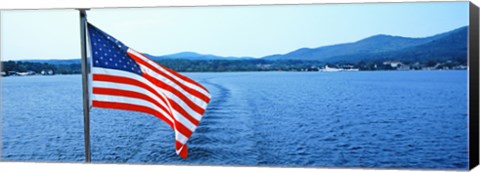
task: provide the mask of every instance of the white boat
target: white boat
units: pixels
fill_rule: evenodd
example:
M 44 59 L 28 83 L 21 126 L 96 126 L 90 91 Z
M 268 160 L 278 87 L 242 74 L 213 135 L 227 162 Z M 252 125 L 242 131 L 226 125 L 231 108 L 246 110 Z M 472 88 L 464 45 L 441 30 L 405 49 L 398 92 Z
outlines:
M 19 76 L 26 76 L 30 74 L 27 72 L 17 72 L 16 74 Z
M 347 71 L 359 71 L 359 69 L 357 68 L 351 68 L 353 67 L 345 68 L 338 68 L 330 67 L 327 65 L 326 64 L 325 68 L 318 70 L 321 72 L 332 72 Z
M 332 68 L 327 66 L 329 65 L 326 65 L 324 69 L 323 69 L 319 71 L 326 72 L 336 72 L 341 71 L 344 69 L 338 68 Z
M 349 69 L 343 69 L 343 71 L 359 71 L 359 69 L 357 68 L 353 68 Z

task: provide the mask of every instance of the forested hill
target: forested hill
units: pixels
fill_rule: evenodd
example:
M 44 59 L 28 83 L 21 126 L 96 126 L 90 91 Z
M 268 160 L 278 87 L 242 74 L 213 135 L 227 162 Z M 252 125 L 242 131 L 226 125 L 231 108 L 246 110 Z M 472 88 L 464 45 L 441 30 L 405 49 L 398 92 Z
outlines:
M 286 54 L 267 56 L 263 59 L 276 60 L 314 60 L 328 62 L 339 62 L 356 63 L 360 61 L 385 60 L 408 61 L 416 61 L 423 62 L 431 60 L 442 60 L 462 58 L 466 60 L 468 29 L 469 27 L 466 26 L 447 32 L 423 38 L 410 38 L 397 36 L 383 35 L 377 35 L 360 40 L 356 42 L 327 46 L 316 48 L 302 48 Z

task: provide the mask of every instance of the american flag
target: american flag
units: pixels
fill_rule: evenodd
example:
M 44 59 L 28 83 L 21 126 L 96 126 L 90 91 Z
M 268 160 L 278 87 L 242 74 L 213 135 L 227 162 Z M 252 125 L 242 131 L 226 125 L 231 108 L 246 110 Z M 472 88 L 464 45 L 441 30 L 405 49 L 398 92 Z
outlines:
M 91 24 L 87 23 L 88 32 L 91 56 L 91 71 L 92 75 L 91 104 L 93 107 L 125 110 L 141 112 L 153 115 L 159 118 L 168 124 L 174 131 L 176 141 L 175 146 L 176 152 L 180 157 L 185 158 L 188 156 L 188 149 L 186 143 L 199 124 L 211 97 L 207 89 L 198 83 L 191 79 L 155 62 L 146 56 L 126 46 L 122 43 Z

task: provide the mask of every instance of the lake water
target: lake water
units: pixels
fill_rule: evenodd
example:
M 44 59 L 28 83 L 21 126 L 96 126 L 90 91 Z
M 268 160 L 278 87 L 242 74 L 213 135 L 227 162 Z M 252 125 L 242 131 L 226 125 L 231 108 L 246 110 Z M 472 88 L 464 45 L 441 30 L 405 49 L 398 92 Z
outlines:
M 467 109 L 467 71 L 376 71 L 372 72 L 338 72 L 330 73 L 308 72 L 250 72 L 228 73 L 187 73 L 186 75 L 202 83 L 212 94 L 212 100 L 198 128 L 189 141 L 189 156 L 185 161 L 175 154 L 173 132 L 164 122 L 150 115 L 120 110 L 92 109 L 91 116 L 92 161 L 104 163 L 198 164 L 209 165 L 302 166 L 327 167 L 345 167 L 467 169 L 468 164 Z M 2 160 L 13 161 L 39 161 L 82 162 L 84 158 L 81 75 L 52 76 L 10 77 L 2 78 L 2 132 Z

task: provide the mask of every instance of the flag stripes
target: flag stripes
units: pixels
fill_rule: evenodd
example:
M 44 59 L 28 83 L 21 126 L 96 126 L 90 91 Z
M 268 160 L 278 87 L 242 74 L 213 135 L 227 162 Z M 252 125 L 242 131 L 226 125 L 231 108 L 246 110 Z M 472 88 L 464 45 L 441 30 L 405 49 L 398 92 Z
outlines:
M 135 59 L 140 59 L 144 62 L 147 63 L 157 69 L 168 75 L 174 79 L 171 79 L 177 81 L 181 83 L 180 85 L 184 85 L 191 88 L 203 93 L 205 96 L 210 97 L 210 95 L 207 89 L 198 83 L 185 76 L 182 75 L 168 68 L 164 67 L 159 64 L 154 62 L 147 57 L 135 51 L 131 50 L 126 52 Z
M 174 131 L 176 153 L 183 158 L 188 157 L 188 149 L 186 143 L 198 126 L 208 104 L 210 100 L 211 96 L 206 88 L 189 78 L 163 66 L 158 64 L 149 58 L 127 47 L 112 37 L 90 24 L 88 25 L 89 33 L 92 46 L 92 65 L 91 69 L 92 77 L 92 97 L 92 107 L 115 109 L 133 111 L 145 113 L 153 115 L 159 118 L 170 126 Z

